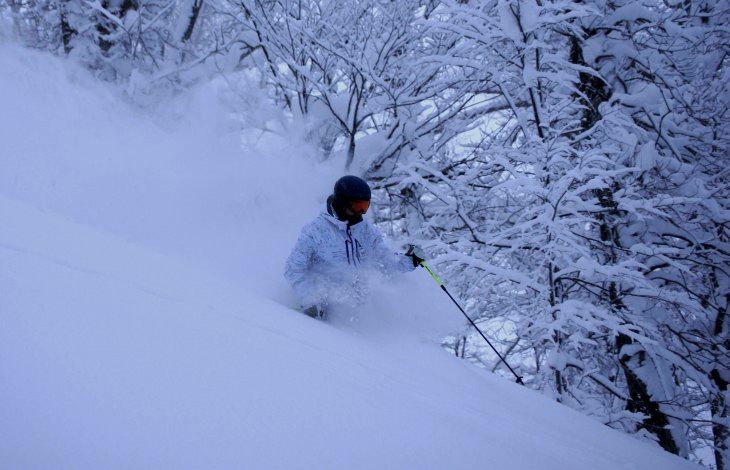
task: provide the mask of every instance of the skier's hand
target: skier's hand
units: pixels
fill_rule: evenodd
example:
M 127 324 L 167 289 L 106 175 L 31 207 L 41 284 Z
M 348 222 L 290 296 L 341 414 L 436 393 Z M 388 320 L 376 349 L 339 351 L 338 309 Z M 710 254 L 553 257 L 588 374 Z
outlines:
M 414 267 L 419 266 L 421 262 L 425 261 L 425 254 L 421 248 L 415 245 L 409 244 L 407 246 L 407 250 L 405 254 L 411 258 Z
M 316 319 L 321 319 L 325 317 L 325 311 L 321 306 L 317 305 L 313 305 L 313 306 L 308 307 L 303 310 L 304 313 L 309 316 Z

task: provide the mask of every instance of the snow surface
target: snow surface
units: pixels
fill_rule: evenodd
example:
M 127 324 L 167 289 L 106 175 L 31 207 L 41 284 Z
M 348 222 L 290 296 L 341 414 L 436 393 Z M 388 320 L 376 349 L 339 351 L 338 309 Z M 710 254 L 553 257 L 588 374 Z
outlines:
M 460 324 L 458 315 L 422 271 L 374 286 L 373 301 L 357 310 L 334 312 L 330 322 L 316 322 L 287 307 L 294 302 L 280 272 L 300 226 L 316 214 L 337 171 L 318 164 L 295 130 L 273 119 L 266 124 L 275 132 L 243 131 L 226 118 L 233 95 L 221 82 L 204 86 L 151 113 L 141 113 L 68 63 L 0 43 L 0 461 L 2 469 L 71 468 L 451 468 L 630 469 L 698 468 L 686 461 L 606 427 L 544 397 L 451 356 L 439 347 L 439 338 Z M 235 91 L 255 97 L 255 90 Z

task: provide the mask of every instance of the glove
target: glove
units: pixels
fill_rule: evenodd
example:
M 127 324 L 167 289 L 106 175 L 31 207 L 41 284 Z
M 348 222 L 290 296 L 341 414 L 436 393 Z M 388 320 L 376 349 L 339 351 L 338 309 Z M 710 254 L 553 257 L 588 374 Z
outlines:
M 312 318 L 319 319 L 325 319 L 325 312 L 324 308 L 318 305 L 314 305 L 303 309 L 303 313 L 304 313 Z
M 405 254 L 411 258 L 414 267 L 419 266 L 421 262 L 425 261 L 425 254 L 421 248 L 415 245 L 409 244 L 407 246 L 407 250 Z

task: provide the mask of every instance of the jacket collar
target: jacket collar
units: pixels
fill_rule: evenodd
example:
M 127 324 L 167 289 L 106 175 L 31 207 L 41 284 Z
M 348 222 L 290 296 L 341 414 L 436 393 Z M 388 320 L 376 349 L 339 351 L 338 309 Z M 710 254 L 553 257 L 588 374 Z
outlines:
M 352 225 L 348 225 L 348 222 L 340 220 L 335 216 L 331 214 L 325 209 L 325 210 L 321 212 L 320 216 L 326 220 L 331 223 L 344 232 L 347 232 L 348 228 L 351 230 L 356 230 L 359 225 L 364 225 L 366 220 L 362 220 L 357 223 Z
M 326 211 L 323 211 L 319 216 L 326 220 L 333 225 L 344 232 L 347 231 L 348 225 L 346 221 L 342 221 L 338 219 L 334 216 L 330 214 Z

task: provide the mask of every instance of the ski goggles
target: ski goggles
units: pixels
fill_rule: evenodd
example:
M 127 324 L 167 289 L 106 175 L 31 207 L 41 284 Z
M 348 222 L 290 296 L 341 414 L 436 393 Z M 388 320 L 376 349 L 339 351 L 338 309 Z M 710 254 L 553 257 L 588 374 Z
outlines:
M 360 215 L 365 214 L 368 210 L 370 205 L 370 201 L 366 200 L 355 200 L 350 203 L 350 209 L 355 213 Z

